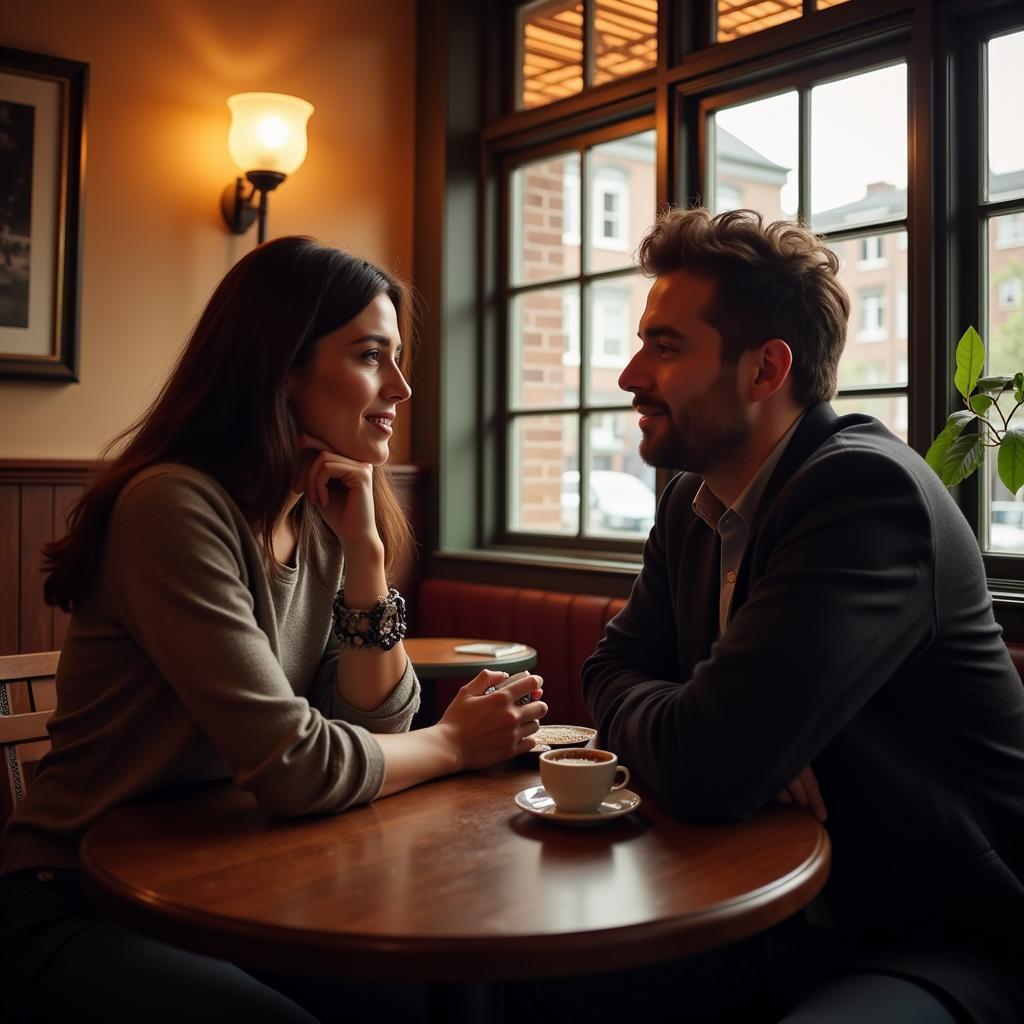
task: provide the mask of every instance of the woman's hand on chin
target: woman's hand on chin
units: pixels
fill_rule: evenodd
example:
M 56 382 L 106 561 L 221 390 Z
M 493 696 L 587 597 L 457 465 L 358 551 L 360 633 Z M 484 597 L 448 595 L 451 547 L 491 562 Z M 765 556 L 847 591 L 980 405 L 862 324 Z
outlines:
M 374 512 L 371 465 L 351 459 L 330 450 L 326 443 L 308 434 L 299 434 L 298 447 L 312 456 L 299 471 L 294 487 L 296 492 L 303 493 L 308 502 L 319 509 L 322 516 L 347 550 L 356 545 L 381 545 Z

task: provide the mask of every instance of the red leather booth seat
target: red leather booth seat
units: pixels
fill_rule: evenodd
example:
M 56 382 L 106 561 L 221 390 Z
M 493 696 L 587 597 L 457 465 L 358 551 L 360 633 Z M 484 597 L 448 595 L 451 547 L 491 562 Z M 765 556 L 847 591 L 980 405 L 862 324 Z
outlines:
M 592 724 L 581 698 L 579 682 L 582 663 L 593 651 L 607 623 L 625 603 L 623 599 L 500 586 L 493 586 L 438 579 L 426 579 L 420 585 L 416 609 L 417 633 L 422 636 L 444 636 L 516 641 L 528 644 L 538 651 L 537 673 L 545 679 L 545 699 L 550 709 L 547 721 L 554 724 Z M 438 680 L 438 708 L 443 709 L 464 680 Z
M 545 679 L 545 701 L 551 706 L 547 721 L 554 724 L 593 724 L 580 696 L 580 668 L 603 635 L 605 625 L 625 603 L 623 599 L 500 586 L 494 586 L 439 579 L 425 579 L 420 586 L 416 611 L 419 635 L 520 641 L 538 650 L 537 672 Z M 463 681 L 439 680 L 438 684 L 438 707 L 443 710 Z M 1024 681 L 1024 643 L 1006 642 L 1012 661 Z

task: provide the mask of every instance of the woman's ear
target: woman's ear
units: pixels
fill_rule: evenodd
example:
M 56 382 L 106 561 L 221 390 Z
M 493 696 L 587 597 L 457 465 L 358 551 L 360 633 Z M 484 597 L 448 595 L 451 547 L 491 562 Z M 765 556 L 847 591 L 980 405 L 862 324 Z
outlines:
M 296 376 L 293 370 L 287 374 L 284 381 L 284 396 L 289 403 L 293 398 L 297 383 Z

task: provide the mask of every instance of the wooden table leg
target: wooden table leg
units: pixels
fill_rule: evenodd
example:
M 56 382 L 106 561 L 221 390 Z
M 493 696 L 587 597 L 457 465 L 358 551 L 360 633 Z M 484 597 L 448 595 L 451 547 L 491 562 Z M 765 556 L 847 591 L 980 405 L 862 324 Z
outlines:
M 451 985 L 432 984 L 427 988 L 427 1018 L 430 1024 L 500 1024 L 502 1017 L 502 990 L 499 984 L 479 984 Z

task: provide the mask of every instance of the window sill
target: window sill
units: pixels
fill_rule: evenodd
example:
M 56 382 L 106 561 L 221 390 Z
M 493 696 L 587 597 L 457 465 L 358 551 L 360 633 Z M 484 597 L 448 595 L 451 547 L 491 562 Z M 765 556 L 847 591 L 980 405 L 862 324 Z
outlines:
M 635 558 L 616 554 L 602 554 L 596 551 L 592 556 L 577 555 L 555 550 L 549 551 L 523 550 L 512 548 L 488 548 L 484 549 L 444 549 L 436 552 L 436 557 L 459 561 L 526 566 L 539 566 L 605 574 L 610 573 L 635 577 L 642 566 L 642 557 L 639 553 Z

